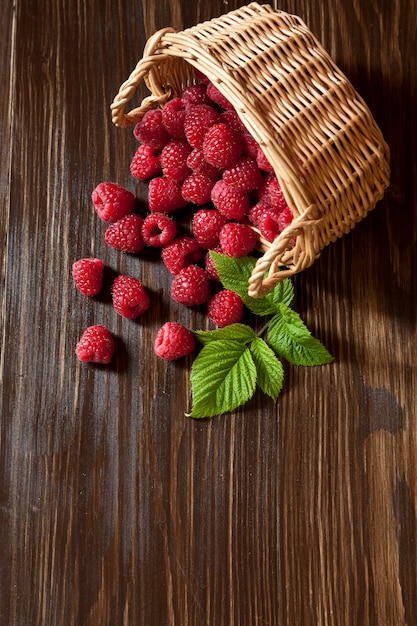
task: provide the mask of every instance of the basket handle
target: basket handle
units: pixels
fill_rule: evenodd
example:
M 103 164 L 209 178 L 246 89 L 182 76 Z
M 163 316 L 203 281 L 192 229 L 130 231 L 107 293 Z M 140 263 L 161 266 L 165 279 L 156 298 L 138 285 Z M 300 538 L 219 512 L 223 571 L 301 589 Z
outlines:
M 171 27 L 158 30 L 153 36 L 149 38 L 145 46 L 143 56 L 134 69 L 128 78 L 121 86 L 110 107 L 112 114 L 112 121 L 117 127 L 125 128 L 139 121 L 148 110 L 152 109 L 164 104 L 170 97 L 169 89 L 166 93 L 161 87 L 157 80 L 152 76 L 152 70 L 156 65 L 167 58 L 167 55 L 157 51 L 163 37 L 167 32 L 176 32 Z M 143 79 L 148 85 L 147 78 L 151 86 L 152 95 L 143 99 L 139 107 L 132 109 L 129 113 L 125 113 L 126 106 L 136 92 Z
M 258 260 L 249 279 L 248 295 L 255 298 L 263 297 L 267 293 L 279 282 L 296 274 L 300 269 L 305 267 L 305 254 L 300 256 L 296 264 L 288 269 L 280 270 L 279 265 L 283 255 L 287 249 L 289 241 L 294 237 L 301 235 L 304 228 L 318 226 L 324 218 L 312 219 L 309 217 L 316 209 L 316 205 L 311 205 L 298 217 L 293 220 L 271 244 L 267 251 Z M 313 253 L 310 264 L 316 259 L 317 255 Z M 264 275 L 268 272 L 267 276 Z

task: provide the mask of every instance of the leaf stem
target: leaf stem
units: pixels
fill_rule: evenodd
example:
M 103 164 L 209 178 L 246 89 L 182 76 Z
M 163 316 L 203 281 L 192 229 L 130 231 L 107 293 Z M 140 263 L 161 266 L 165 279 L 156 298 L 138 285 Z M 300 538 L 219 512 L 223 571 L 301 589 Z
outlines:
M 269 325 L 270 320 L 264 324 L 260 330 L 256 333 L 257 337 L 261 337 L 267 329 Z

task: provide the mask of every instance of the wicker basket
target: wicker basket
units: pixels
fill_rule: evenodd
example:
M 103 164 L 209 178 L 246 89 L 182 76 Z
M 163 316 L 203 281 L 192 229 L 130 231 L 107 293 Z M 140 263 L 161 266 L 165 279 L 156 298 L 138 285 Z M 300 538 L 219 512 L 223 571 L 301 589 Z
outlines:
M 207 76 L 233 105 L 248 130 L 261 146 L 274 169 L 294 218 L 292 224 L 281 233 L 272 244 L 260 239 L 260 247 L 262 254 L 249 281 L 249 295 L 260 297 L 279 281 L 311 266 L 324 247 L 349 231 L 373 209 L 389 184 L 389 149 L 367 106 L 300 18 L 255 2 L 220 17 L 180 32 L 167 28 L 158 32 L 147 41 L 143 56 L 127 81 L 123 83 L 111 106 L 113 122 L 122 128 L 139 121 L 148 109 L 162 106 L 170 98 L 181 93 L 185 87 L 195 82 L 195 67 Z M 132 99 L 142 79 L 152 94 L 137 107 L 125 114 L 126 105 Z

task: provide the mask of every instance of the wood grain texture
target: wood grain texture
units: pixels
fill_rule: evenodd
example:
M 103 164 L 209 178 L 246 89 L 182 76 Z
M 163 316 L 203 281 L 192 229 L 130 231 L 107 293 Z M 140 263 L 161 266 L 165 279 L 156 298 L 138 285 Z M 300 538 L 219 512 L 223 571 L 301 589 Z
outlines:
M 278 8 L 300 15 L 367 101 L 392 150 L 392 184 L 383 201 L 353 232 L 325 250 L 314 266 L 294 279 L 297 311 L 337 358 L 331 366 L 309 369 L 286 366 L 284 390 L 277 404 L 258 394 L 243 410 L 210 420 L 193 421 L 183 415 L 190 403 L 189 362 L 165 364 L 154 357 L 152 346 L 156 328 L 170 318 L 199 328 L 207 324 L 203 312 L 186 310 L 169 299 L 170 277 L 154 255 L 122 256 L 103 244 L 103 227 L 92 211 L 90 193 L 98 182 L 111 179 L 135 190 L 128 166 L 136 144 L 130 132 L 118 130 L 110 122 L 109 104 L 139 58 L 146 40 L 155 30 L 168 25 L 180 29 L 237 7 L 240 2 L 129 2 L 5 0 L 1 17 L 0 186 L 2 265 L 2 394 L 0 474 L 0 622 L 9 626 L 151 625 L 188 626 L 412 626 L 417 623 L 417 562 L 416 292 L 416 143 L 415 2 L 282 0 Z M 108 268 L 108 285 L 116 272 L 134 273 L 151 289 L 151 309 L 138 323 L 123 319 L 113 312 L 108 288 L 99 298 L 87 299 L 76 293 L 69 278 L 73 260 L 90 254 L 102 257 Z M 86 325 L 106 322 L 116 336 L 117 355 L 111 367 L 81 367 L 72 350 Z

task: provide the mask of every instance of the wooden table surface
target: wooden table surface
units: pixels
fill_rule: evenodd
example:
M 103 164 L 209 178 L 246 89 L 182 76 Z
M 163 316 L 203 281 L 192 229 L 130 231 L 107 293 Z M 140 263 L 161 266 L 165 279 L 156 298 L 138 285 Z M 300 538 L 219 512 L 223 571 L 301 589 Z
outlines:
M 90 192 L 102 180 L 113 180 L 135 192 L 129 165 L 136 144 L 131 132 L 113 126 L 108 106 L 142 54 L 147 37 L 164 25 L 182 29 L 245 4 L 218 0 L 157 2 L 4 0 L 1 16 L 0 62 L 3 96 L 0 101 L 0 177 L 2 276 L 2 408 L 0 469 L 0 623 L 9 626 L 201 626 L 414 626 L 417 622 L 417 563 L 416 266 L 417 143 L 416 1 L 281 0 L 279 8 L 300 15 L 367 102 L 391 147 L 392 184 L 375 210 L 348 235 L 326 248 L 313 266 L 294 278 L 295 307 L 311 330 L 335 356 L 334 364 L 313 368 L 285 366 L 284 390 L 276 403 L 259 393 L 243 409 L 210 419 L 194 420 L 185 416 L 190 401 L 189 360 L 168 364 L 153 355 L 156 328 L 170 318 L 200 328 L 206 316 L 177 305 L 169 298 L 170 277 L 156 255 L 122 255 L 103 243 L 104 227 L 93 211 Z M 151 289 L 151 308 L 138 322 L 123 319 L 113 311 L 108 294 L 89 300 L 76 292 L 71 279 L 71 264 L 79 258 L 94 255 L 103 259 L 109 276 L 133 272 Z M 116 336 L 117 355 L 111 366 L 96 367 L 79 363 L 73 349 L 86 325 L 106 323 Z

